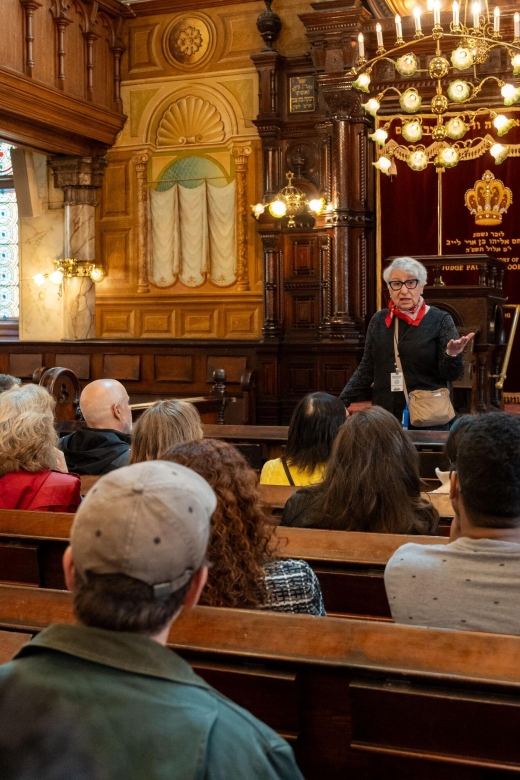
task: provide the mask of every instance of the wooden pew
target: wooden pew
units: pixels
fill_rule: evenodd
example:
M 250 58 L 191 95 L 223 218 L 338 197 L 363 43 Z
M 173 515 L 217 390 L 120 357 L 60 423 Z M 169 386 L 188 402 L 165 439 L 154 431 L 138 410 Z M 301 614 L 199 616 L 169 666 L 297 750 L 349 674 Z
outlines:
M 361 617 L 369 619 L 391 619 L 383 578 L 385 564 L 396 549 L 407 542 L 416 542 L 424 544 L 439 544 L 448 541 L 437 537 L 373 534 L 278 527 L 273 530 L 273 545 L 284 558 L 299 558 L 308 561 L 318 576 L 323 593 L 327 613 L 343 617 Z M 0 510 L 0 576 L 2 581 L 51 588 L 65 588 L 62 566 L 62 556 L 67 546 L 73 517 L 69 514 L 58 514 L 8 510 Z
M 199 607 L 183 615 L 172 627 L 167 644 L 184 656 L 207 682 L 266 722 L 290 741 L 306 780 L 491 780 L 502 772 L 520 774 L 520 637 L 342 620 Z M 0 587 L 0 629 L 36 633 L 51 622 L 73 623 L 70 593 L 5 586 Z

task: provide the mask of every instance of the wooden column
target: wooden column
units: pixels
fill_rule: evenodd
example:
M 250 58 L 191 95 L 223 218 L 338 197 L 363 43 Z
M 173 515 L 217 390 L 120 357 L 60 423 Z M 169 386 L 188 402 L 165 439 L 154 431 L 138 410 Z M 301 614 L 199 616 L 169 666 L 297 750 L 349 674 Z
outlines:
M 149 293 L 148 256 L 148 189 L 147 178 L 148 162 L 149 158 L 147 153 L 140 153 L 132 157 L 136 172 L 137 178 L 137 234 L 138 250 L 137 254 L 138 264 L 138 280 L 137 293 Z
M 25 50 L 24 67 L 25 75 L 29 77 L 33 76 L 34 61 L 33 44 L 34 40 L 33 23 L 34 12 L 43 5 L 39 0 L 19 0 L 24 10 L 25 16 L 24 25 L 25 23 Z
M 236 186 L 236 206 L 237 262 L 237 291 L 241 292 L 249 290 L 248 255 L 248 212 L 247 195 L 248 159 L 252 149 L 248 146 L 243 147 L 233 147 L 231 153 L 235 160 Z
M 279 340 L 282 335 L 282 320 L 281 307 L 282 253 L 278 248 L 280 234 L 279 230 L 265 230 L 259 229 L 263 246 L 264 286 L 264 321 L 262 332 L 265 339 Z

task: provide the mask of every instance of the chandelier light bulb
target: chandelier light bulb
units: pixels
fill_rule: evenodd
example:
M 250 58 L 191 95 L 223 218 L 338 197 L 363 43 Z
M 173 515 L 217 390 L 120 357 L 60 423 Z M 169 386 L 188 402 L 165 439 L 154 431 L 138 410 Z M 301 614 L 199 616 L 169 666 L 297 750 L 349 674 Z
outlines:
M 376 163 L 373 163 L 374 166 L 384 174 L 389 175 L 389 171 L 391 167 L 392 163 L 390 159 L 385 156 L 381 156 Z
M 517 54 L 512 57 L 511 62 L 513 69 L 513 75 L 516 75 L 515 76 L 520 74 L 520 54 Z
M 496 6 L 494 10 L 494 33 L 499 33 L 500 29 L 500 10 L 498 6 Z
M 412 121 L 406 122 L 402 125 L 401 132 L 406 141 L 410 143 L 415 143 L 422 139 L 423 131 L 421 123 L 414 118 Z
M 354 86 L 363 91 L 368 93 L 369 91 L 368 87 L 369 87 L 371 81 L 370 76 L 366 73 L 361 73 L 358 77 L 353 83 Z
M 429 161 L 426 152 L 422 150 L 417 150 L 410 153 L 407 162 L 410 168 L 415 171 L 420 171 L 424 170 L 427 166 Z
M 375 117 L 380 107 L 379 101 L 374 98 L 372 98 L 367 101 L 367 103 L 361 104 L 364 109 L 370 114 Z
M 262 203 L 258 203 L 256 204 L 251 206 L 252 213 L 255 218 L 258 219 L 264 212 L 265 208 L 263 204 Z
M 510 106 L 517 102 L 520 98 L 520 90 L 510 83 L 506 83 L 501 89 L 501 93 L 504 100 L 504 105 Z
M 49 274 L 49 279 L 52 283 L 56 285 L 60 285 L 62 282 L 64 274 L 63 273 L 60 269 L 56 269 L 56 270 Z
M 467 127 L 464 121 L 458 117 L 454 117 L 447 122 L 445 126 L 446 135 L 452 139 L 457 140 L 463 137 L 467 131 Z
M 286 213 L 287 209 L 286 204 L 280 200 L 276 200 L 269 204 L 269 211 L 273 217 L 278 218 L 282 218 Z
M 453 26 L 457 28 L 460 24 L 459 13 L 459 3 L 455 0 L 453 3 L 452 9 L 453 13 Z
M 378 47 L 383 47 L 383 41 L 382 28 L 380 23 L 376 23 L 376 31 L 377 43 Z
M 516 39 L 520 38 L 520 15 L 518 12 L 514 14 L 514 39 Z
M 478 29 L 480 25 L 480 3 L 476 0 L 472 3 L 473 23 L 473 28 Z
M 43 274 L 39 273 L 33 276 L 33 280 L 36 284 L 36 285 L 40 287 L 41 286 L 45 283 L 45 277 Z
M 493 121 L 494 127 L 496 128 L 498 136 L 500 137 L 504 135 L 514 126 L 516 120 L 508 118 L 504 115 L 497 115 Z
M 494 157 L 496 164 L 500 164 L 508 157 L 510 150 L 510 146 L 504 146 L 498 143 L 496 143 L 491 146 L 490 150 L 490 154 Z
M 325 210 L 327 204 L 325 198 L 321 197 L 322 198 L 318 198 L 312 199 L 309 203 L 309 209 L 317 215 L 321 215 Z
M 94 265 L 90 272 L 90 277 L 94 283 L 98 283 L 103 281 L 106 275 L 104 269 L 101 267 Z
M 421 10 L 418 6 L 414 6 L 413 13 L 415 21 L 415 29 L 418 33 L 422 32 L 421 21 Z
M 388 133 L 382 128 L 378 128 L 371 134 L 368 135 L 373 141 L 382 146 L 384 145 L 388 137 Z
M 440 25 L 440 0 L 434 0 L 433 4 L 434 20 L 434 25 Z
M 395 17 L 396 34 L 397 40 L 402 39 L 402 26 L 401 19 L 400 15 L 397 14 Z
M 365 54 L 364 39 L 363 33 L 359 33 L 358 36 L 358 46 L 359 56 L 360 58 L 364 58 Z
M 450 168 L 454 167 L 458 164 L 459 160 L 459 152 L 455 147 L 447 146 L 440 150 L 438 157 L 439 162 L 441 167 Z

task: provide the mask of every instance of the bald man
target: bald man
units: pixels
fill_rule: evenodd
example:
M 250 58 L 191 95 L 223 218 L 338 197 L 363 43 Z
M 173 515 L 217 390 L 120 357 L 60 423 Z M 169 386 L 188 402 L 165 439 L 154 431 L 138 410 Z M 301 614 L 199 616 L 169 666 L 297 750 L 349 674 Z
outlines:
M 127 464 L 129 455 L 132 418 L 128 393 L 120 382 L 110 379 L 94 380 L 84 388 L 80 398 L 80 407 L 87 426 L 62 438 L 59 445 L 64 454 L 69 471 L 82 475 L 102 475 Z

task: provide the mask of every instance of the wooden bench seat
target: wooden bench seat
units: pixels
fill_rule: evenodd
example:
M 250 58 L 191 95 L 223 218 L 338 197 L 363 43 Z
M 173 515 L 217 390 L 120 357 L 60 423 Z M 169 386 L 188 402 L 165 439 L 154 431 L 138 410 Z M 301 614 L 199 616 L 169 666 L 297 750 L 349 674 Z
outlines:
M 181 616 L 171 629 L 168 645 L 186 658 L 203 678 L 289 739 L 306 780 L 485 780 L 520 773 L 520 637 L 422 628 L 354 620 L 346 621 L 248 611 L 199 607 Z M 71 595 L 63 592 L 0 585 L 0 629 L 34 633 L 53 622 L 73 623 Z
M 437 537 L 405 536 L 275 527 L 273 531 L 273 541 L 282 557 L 307 560 L 320 580 L 327 614 L 345 617 L 361 617 L 369 619 L 391 619 L 383 578 L 385 564 L 396 549 L 407 542 L 436 544 L 448 541 Z M 73 518 L 71 514 L 34 512 L 11 510 L 0 510 L 0 581 L 50 588 L 65 588 L 62 566 L 62 557 L 67 545 Z M 281 487 L 276 490 L 291 490 Z

